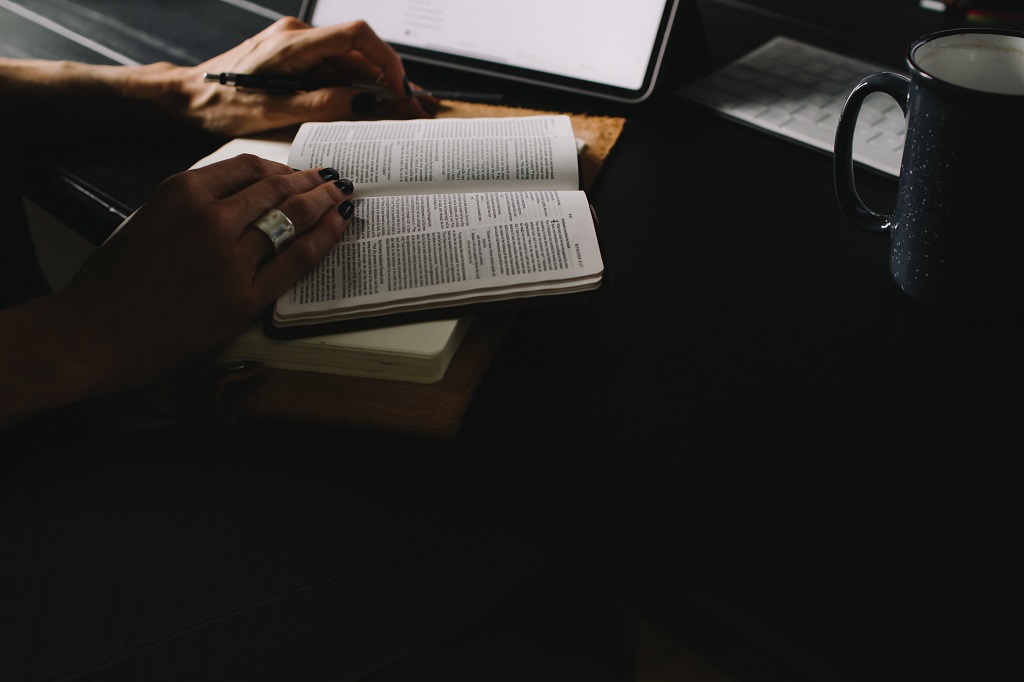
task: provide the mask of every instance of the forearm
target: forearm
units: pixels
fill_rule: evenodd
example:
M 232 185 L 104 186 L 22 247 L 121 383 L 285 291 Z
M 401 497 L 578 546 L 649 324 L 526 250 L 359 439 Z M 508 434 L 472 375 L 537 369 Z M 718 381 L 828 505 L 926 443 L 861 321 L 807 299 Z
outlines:
M 316 76 L 327 79 L 373 81 L 380 79 L 399 97 L 374 102 L 373 118 L 404 118 L 432 116 L 439 100 L 401 96 L 408 85 L 400 58 L 364 21 L 313 28 L 294 18 L 283 18 L 234 48 L 194 67 L 160 63 L 141 66 L 112 66 L 38 60 L 0 59 L 0 139 L 9 148 L 73 141 L 87 135 L 116 132 L 120 141 L 130 144 L 125 135 L 142 136 L 154 131 L 166 132 L 173 128 L 204 130 L 223 137 L 237 137 L 312 121 L 360 118 L 368 112 L 352 109 L 360 90 L 339 85 L 310 92 L 285 93 L 226 87 L 204 81 L 203 73 L 228 71 Z
M 0 430 L 38 413 L 73 403 L 91 394 L 95 389 L 95 381 L 90 367 L 74 338 L 59 326 L 59 316 L 54 314 L 54 297 L 48 296 L 0 311 L 0 368 Z
M 54 136 L 64 137 L 115 130 L 138 129 L 141 125 L 151 130 L 175 121 L 188 121 L 189 99 L 184 87 L 187 69 L 167 63 L 159 63 L 137 67 L 95 65 L 63 61 L 0 59 L 0 108 L 3 118 L 3 128 L 0 133 L 14 143 Z

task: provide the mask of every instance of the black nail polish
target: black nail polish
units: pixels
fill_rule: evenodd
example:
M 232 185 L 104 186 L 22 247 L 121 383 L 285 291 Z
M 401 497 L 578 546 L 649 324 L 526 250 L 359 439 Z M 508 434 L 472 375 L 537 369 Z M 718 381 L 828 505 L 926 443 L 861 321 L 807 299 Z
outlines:
M 325 181 L 337 181 L 340 177 L 340 173 L 336 170 L 332 168 L 325 168 L 319 171 L 320 177 Z
M 354 190 L 354 186 L 350 179 L 342 179 L 336 180 L 335 184 L 343 193 L 347 195 L 351 195 Z
M 407 76 L 404 74 L 402 82 L 406 97 L 412 97 L 412 89 Z
M 348 220 L 352 216 L 354 209 L 354 205 L 352 201 L 345 201 L 339 205 L 338 210 L 339 213 L 343 219 Z
M 373 93 L 366 92 L 362 92 L 355 95 L 352 99 L 352 109 L 353 113 L 360 114 L 368 113 L 374 110 L 377 104 L 376 97 Z

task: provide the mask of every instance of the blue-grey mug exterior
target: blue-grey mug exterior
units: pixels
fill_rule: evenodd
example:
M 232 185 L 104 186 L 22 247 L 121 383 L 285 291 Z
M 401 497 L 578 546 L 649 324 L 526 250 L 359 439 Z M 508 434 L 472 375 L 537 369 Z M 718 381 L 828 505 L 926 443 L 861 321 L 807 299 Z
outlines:
M 850 94 L 836 130 L 834 168 L 835 189 L 841 210 L 857 228 L 888 237 L 890 274 L 900 289 L 912 298 L 934 308 L 987 315 L 1024 312 L 1024 217 L 1021 212 L 1024 186 L 1024 33 L 991 29 L 959 29 L 930 34 L 912 43 L 906 55 L 910 78 L 892 72 L 866 76 Z M 866 206 L 856 191 L 852 153 L 855 123 L 866 95 L 881 91 L 893 97 L 905 112 L 907 132 L 893 213 L 879 213 Z

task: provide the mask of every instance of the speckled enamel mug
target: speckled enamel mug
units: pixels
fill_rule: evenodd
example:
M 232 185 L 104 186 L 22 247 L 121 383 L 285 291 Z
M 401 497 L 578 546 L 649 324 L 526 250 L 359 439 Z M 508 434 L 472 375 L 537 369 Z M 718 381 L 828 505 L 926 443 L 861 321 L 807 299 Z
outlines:
M 910 78 L 894 73 L 878 73 L 865 77 L 850 94 L 836 131 L 834 168 L 835 186 L 840 208 L 856 227 L 890 238 L 889 260 L 892 279 L 908 296 L 934 308 L 981 314 L 1014 314 L 1024 310 L 1024 33 L 987 29 L 962 29 L 929 34 L 912 43 L 906 55 Z M 879 90 L 899 102 L 908 124 L 894 210 L 891 214 L 878 213 L 864 204 L 855 187 L 852 153 L 855 124 L 865 97 Z

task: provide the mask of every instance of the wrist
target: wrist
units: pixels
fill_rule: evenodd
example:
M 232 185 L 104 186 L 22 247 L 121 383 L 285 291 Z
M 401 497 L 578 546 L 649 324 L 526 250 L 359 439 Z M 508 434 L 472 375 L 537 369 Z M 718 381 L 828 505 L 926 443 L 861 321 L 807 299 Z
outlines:
M 169 123 L 180 124 L 194 118 L 191 114 L 191 97 L 187 84 L 187 75 L 190 69 L 165 62 L 159 62 L 137 67 L 113 67 L 108 71 L 100 74 L 100 78 L 116 93 L 117 99 L 132 117 L 131 125 L 136 126 L 141 122 L 154 129 Z

